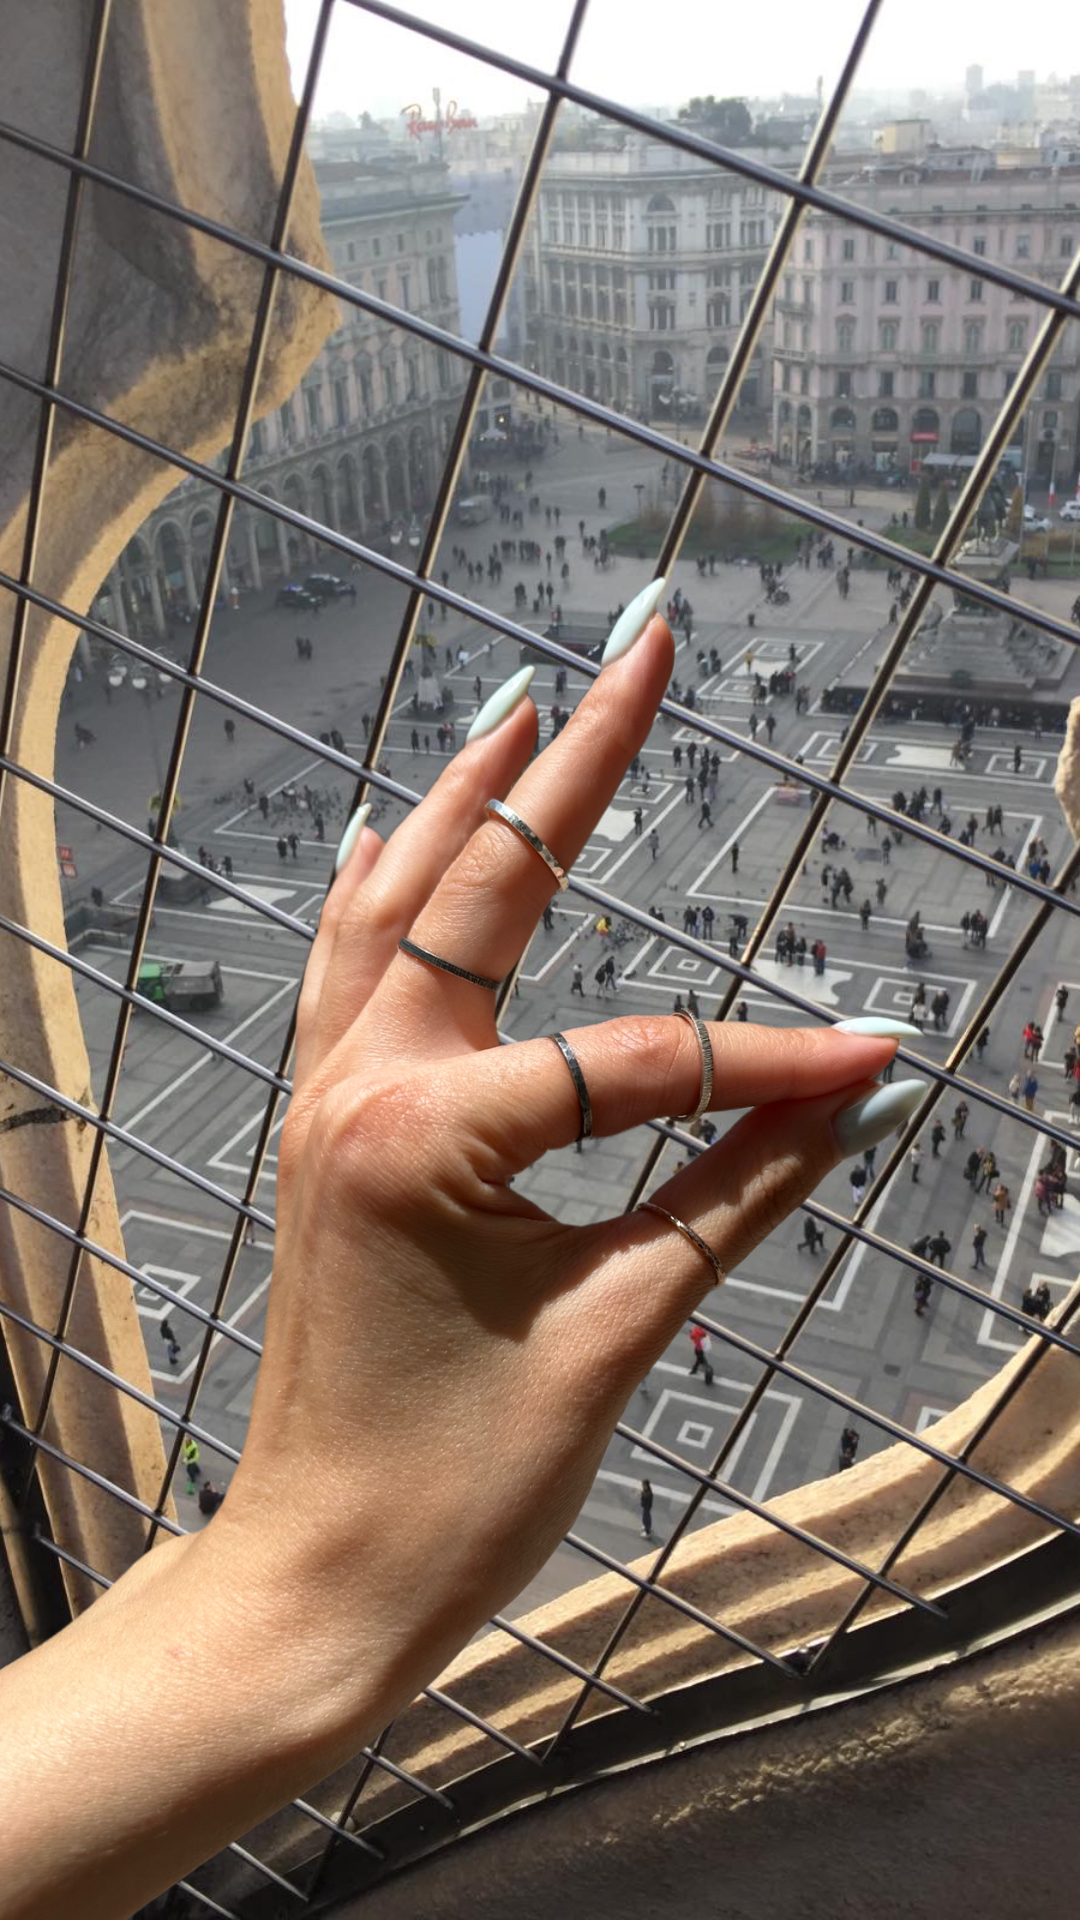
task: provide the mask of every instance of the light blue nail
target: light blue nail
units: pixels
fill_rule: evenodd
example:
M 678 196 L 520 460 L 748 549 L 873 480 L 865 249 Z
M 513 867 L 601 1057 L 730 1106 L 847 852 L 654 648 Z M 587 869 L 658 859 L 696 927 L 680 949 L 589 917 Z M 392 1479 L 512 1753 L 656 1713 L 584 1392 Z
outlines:
M 487 701 L 480 709 L 473 721 L 466 736 L 466 744 L 485 736 L 496 729 L 522 701 L 536 671 L 535 666 L 527 666 L 520 669 L 505 682 Z
M 862 1150 L 881 1141 L 910 1117 L 917 1107 L 926 1090 L 923 1081 L 909 1080 L 892 1084 L 880 1085 L 842 1110 L 832 1119 L 833 1130 L 842 1152 L 848 1154 Z
M 371 812 L 371 802 L 364 802 L 354 813 L 345 828 L 335 858 L 334 869 L 335 875 L 340 872 L 356 845 L 360 834 Z
M 875 1037 L 924 1038 L 922 1031 L 914 1025 L 903 1020 L 873 1015 L 868 1015 L 842 1020 L 835 1023 L 835 1030 Z
M 626 654 L 644 631 L 663 596 L 667 583 L 666 576 L 650 582 L 627 606 L 616 622 L 606 643 L 600 666 L 606 666 Z

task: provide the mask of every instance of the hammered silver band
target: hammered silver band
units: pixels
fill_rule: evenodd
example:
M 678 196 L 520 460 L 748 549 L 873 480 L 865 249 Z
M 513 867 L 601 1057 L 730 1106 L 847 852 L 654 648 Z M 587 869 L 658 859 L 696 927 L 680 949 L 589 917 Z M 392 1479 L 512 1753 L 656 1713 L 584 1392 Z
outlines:
M 698 1101 L 694 1109 L 684 1115 L 676 1116 L 678 1120 L 690 1120 L 700 1117 L 707 1109 L 712 1096 L 714 1080 L 714 1064 L 712 1046 L 706 1026 L 696 1015 L 682 1008 L 675 1016 L 687 1022 L 692 1028 L 697 1038 L 701 1051 L 702 1060 L 701 1083 Z
M 651 1212 L 662 1218 L 675 1228 L 709 1263 L 715 1276 L 715 1283 L 720 1286 L 726 1278 L 726 1271 L 713 1251 L 694 1228 L 654 1201 L 641 1202 L 635 1210 Z
M 571 1075 L 577 1095 L 581 1112 L 581 1128 L 577 1140 L 593 1137 L 593 1117 L 589 1093 L 582 1069 L 577 1058 L 562 1032 L 557 1032 L 548 1036 L 556 1045 L 562 1054 Z
M 401 938 L 398 943 L 399 949 L 409 955 L 466 981 L 492 991 L 497 991 L 502 982 L 478 974 L 422 948 L 408 938 Z
M 566 891 L 569 885 L 569 877 L 555 856 L 540 837 L 535 832 L 516 812 L 499 799 L 493 798 L 486 803 L 485 811 L 500 820 L 514 831 L 536 853 L 542 858 L 557 882 L 560 891 Z

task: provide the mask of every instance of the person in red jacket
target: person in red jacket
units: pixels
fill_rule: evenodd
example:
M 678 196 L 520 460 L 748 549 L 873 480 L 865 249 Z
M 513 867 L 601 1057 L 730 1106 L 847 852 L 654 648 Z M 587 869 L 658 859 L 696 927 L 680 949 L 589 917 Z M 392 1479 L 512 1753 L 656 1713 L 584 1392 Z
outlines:
M 707 1332 L 695 1323 L 690 1326 L 690 1338 L 694 1349 L 695 1357 L 692 1367 L 688 1370 L 691 1375 L 696 1374 L 701 1367 L 704 1371 L 706 1386 L 713 1385 L 714 1373 L 710 1358 L 711 1340 Z

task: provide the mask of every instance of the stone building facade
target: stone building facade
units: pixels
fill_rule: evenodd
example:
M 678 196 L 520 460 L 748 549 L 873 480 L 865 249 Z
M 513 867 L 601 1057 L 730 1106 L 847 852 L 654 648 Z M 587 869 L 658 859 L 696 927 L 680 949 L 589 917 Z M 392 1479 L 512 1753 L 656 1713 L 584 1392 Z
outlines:
M 803 466 L 830 461 L 914 472 L 928 452 L 965 457 L 976 453 L 1041 323 L 1043 309 L 972 272 L 962 271 L 858 229 L 831 214 L 807 211 L 774 306 L 773 442 L 782 458 Z M 850 199 L 1048 284 L 1060 284 L 1080 243 L 1080 166 L 1020 168 L 997 165 L 991 152 L 973 156 L 931 148 L 914 159 L 905 155 L 835 168 L 825 184 Z M 1010 456 L 1040 485 L 1053 475 L 1059 493 L 1076 483 L 1080 395 L 1080 327 L 1067 326 Z
M 282 405 L 253 426 L 244 468 L 245 483 L 339 531 L 377 545 L 431 503 L 440 462 L 459 410 L 466 369 L 459 360 L 356 308 L 342 308 L 340 325 L 294 392 Z M 338 276 L 456 333 L 460 327 L 453 216 L 461 203 L 442 164 L 430 161 L 343 161 L 318 163 L 322 234 Z M 184 614 L 198 607 L 216 515 L 217 499 L 211 487 L 185 478 L 130 541 L 104 590 L 101 612 L 121 628 L 158 639 L 167 632 L 169 613 Z M 221 583 L 225 592 L 253 590 L 302 572 L 314 562 L 315 547 L 307 535 L 266 514 L 237 506 Z
M 548 160 L 531 230 L 526 268 L 526 360 L 534 370 L 636 417 L 658 420 L 700 416 L 715 395 L 782 213 L 778 194 L 659 143 L 630 137 L 617 150 L 556 150 Z M 739 399 L 748 421 L 770 406 L 772 339 L 762 340 Z

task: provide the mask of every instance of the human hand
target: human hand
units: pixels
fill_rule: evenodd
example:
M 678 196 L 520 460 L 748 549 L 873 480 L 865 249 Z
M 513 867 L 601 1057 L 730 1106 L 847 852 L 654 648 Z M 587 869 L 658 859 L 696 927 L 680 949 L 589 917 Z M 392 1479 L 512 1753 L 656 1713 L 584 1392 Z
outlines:
M 402 1702 L 528 1580 L 578 1513 L 614 1425 L 634 1387 L 715 1280 L 707 1261 L 662 1219 L 640 1212 L 582 1228 L 555 1221 L 509 1183 L 548 1150 L 575 1140 L 582 1116 L 568 1065 L 550 1038 L 499 1046 L 492 992 L 399 951 L 402 936 L 472 972 L 500 980 L 519 958 L 555 885 L 547 865 L 513 830 L 483 814 L 486 800 L 501 795 L 570 869 L 644 742 L 672 670 L 672 636 L 658 617 L 624 656 L 605 666 L 567 727 L 535 761 L 536 709 L 524 696 L 495 729 L 469 742 L 386 845 L 364 830 L 326 900 L 300 998 L 295 1086 L 279 1151 L 277 1243 L 263 1358 L 242 1462 L 216 1526 L 255 1530 L 268 1550 L 316 1572 L 320 1609 L 345 1646 L 379 1620 L 400 1649 L 393 1682 Z M 735 1024 L 710 1027 L 716 1065 L 712 1109 L 752 1109 L 718 1142 L 653 1196 L 704 1238 L 726 1270 L 735 1267 L 876 1124 L 858 1106 L 896 1041 L 832 1028 L 780 1029 Z M 597 1135 L 695 1107 L 702 1073 L 698 1040 L 685 1021 L 646 1015 L 587 1024 L 567 1034 L 588 1084 Z M 892 1129 L 922 1087 L 910 1082 L 874 1094 L 877 1138 Z

